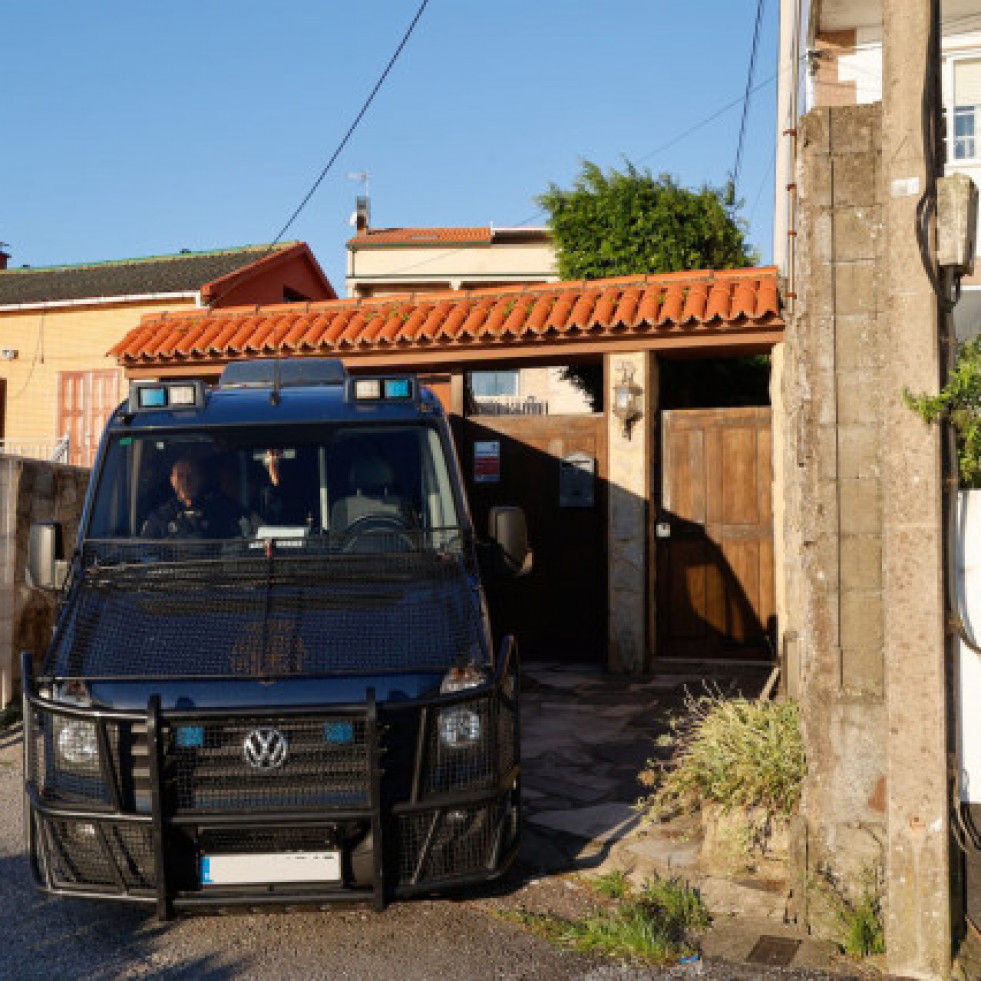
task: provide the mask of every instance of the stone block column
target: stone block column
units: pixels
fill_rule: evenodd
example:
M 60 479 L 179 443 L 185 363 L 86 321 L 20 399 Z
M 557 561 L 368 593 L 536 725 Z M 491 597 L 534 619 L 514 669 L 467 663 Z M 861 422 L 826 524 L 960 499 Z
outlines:
M 651 368 L 653 358 L 646 352 L 625 352 L 605 355 L 604 376 L 608 432 L 608 587 L 609 593 L 608 666 L 611 671 L 634 674 L 643 672 L 647 666 L 648 639 L 648 501 L 650 493 L 651 451 L 653 424 L 656 415 L 657 395 Z M 633 385 L 639 390 L 640 414 L 625 433 L 622 422 L 613 412 L 614 391 L 624 368 L 632 372 Z

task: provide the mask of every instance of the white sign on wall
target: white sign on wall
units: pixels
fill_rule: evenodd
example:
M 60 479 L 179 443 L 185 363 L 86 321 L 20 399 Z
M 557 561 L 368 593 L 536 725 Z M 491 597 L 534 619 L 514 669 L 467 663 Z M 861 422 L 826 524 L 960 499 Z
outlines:
M 500 441 L 474 441 L 474 483 L 500 482 Z

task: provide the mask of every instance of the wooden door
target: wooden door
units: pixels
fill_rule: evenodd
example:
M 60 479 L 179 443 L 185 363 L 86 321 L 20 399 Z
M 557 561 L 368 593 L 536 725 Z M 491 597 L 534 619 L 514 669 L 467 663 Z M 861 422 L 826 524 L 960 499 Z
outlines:
M 119 402 L 119 372 L 116 368 L 103 370 L 64 372 L 59 372 L 59 405 L 58 438 L 69 435 L 69 463 L 77 466 L 92 467 L 105 423 Z
M 533 572 L 513 580 L 485 578 L 495 638 L 511 632 L 517 637 L 522 658 L 605 663 L 607 622 L 606 495 L 607 452 L 604 416 L 480 416 L 455 420 L 457 447 L 478 536 L 486 535 L 488 508 L 503 504 L 522 506 L 526 514 L 534 556 Z
M 731 408 L 725 409 L 664 411 L 661 415 L 661 497 L 656 518 L 654 541 L 657 555 L 656 606 L 659 657 L 772 660 L 771 638 L 775 633 L 775 607 L 773 557 L 771 409 L 767 408 Z

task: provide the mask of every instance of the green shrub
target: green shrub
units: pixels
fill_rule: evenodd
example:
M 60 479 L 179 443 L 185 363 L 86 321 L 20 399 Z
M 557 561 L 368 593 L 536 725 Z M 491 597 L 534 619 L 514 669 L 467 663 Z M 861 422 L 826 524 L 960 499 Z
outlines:
M 903 392 L 903 402 L 929 424 L 948 418 L 956 433 L 960 479 L 961 486 L 969 488 L 981 488 L 981 337 L 959 346 L 957 363 L 944 387 L 937 395 L 914 394 L 905 388 Z
M 742 698 L 727 699 L 717 689 L 700 696 L 686 695 L 685 714 L 671 723 L 673 754 L 668 762 L 649 761 L 639 780 L 652 791 L 638 803 L 642 810 L 655 817 L 696 810 L 706 801 L 716 802 L 726 809 L 734 807 L 760 808 L 770 815 L 790 815 L 797 807 L 806 766 L 797 705 L 794 701 L 752 701 Z

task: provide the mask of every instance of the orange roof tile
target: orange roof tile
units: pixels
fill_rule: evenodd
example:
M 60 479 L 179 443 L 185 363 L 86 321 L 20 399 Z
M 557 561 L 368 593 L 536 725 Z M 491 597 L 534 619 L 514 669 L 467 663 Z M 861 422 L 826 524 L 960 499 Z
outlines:
M 251 354 L 356 352 L 386 349 L 395 344 L 403 348 L 451 349 L 460 345 L 531 344 L 556 339 L 567 345 L 612 336 L 657 336 L 681 327 L 693 333 L 732 329 L 782 329 L 776 268 L 700 271 L 433 294 L 391 296 L 209 311 L 200 310 L 148 315 L 109 352 L 125 366 L 203 364 Z

